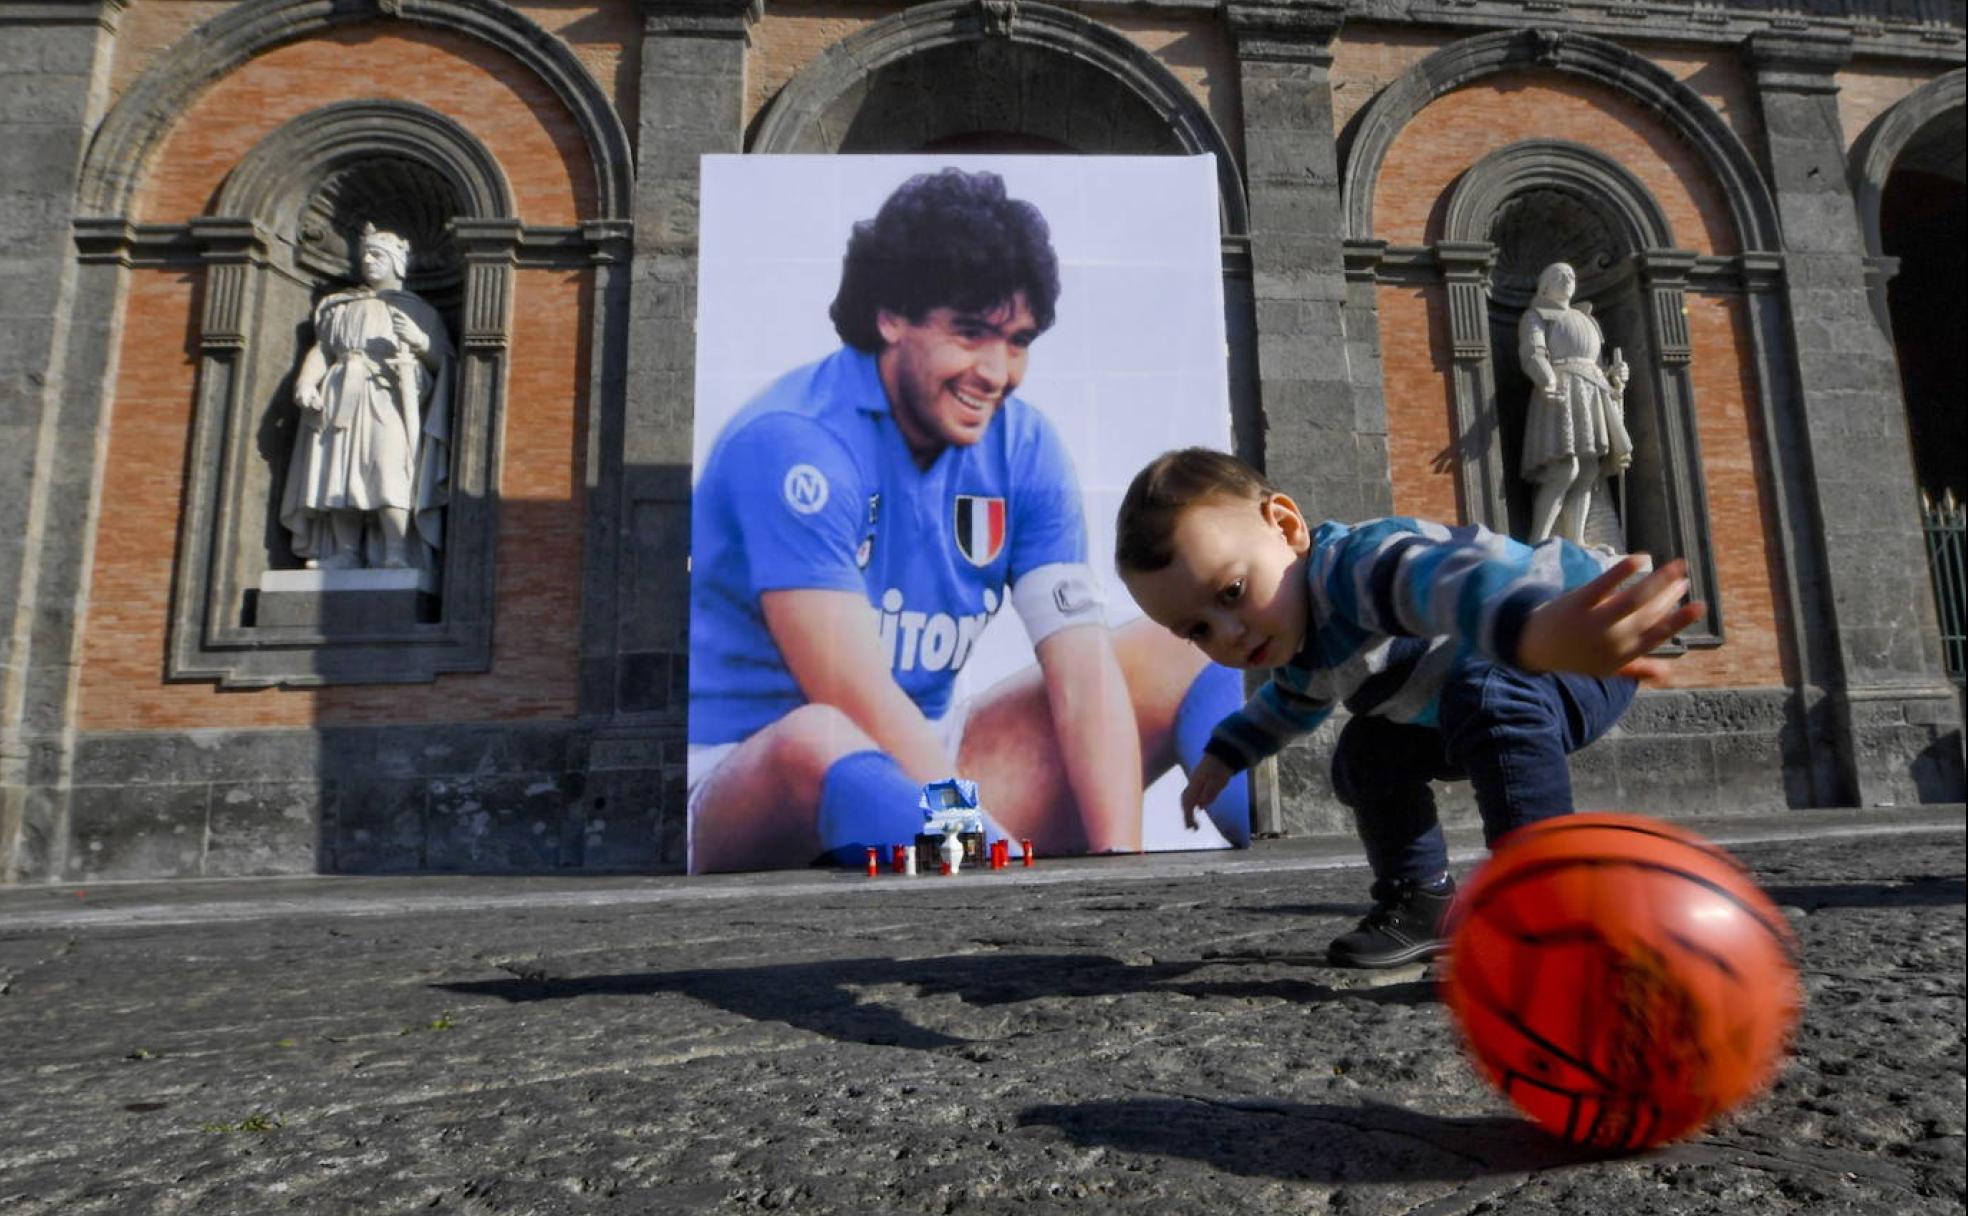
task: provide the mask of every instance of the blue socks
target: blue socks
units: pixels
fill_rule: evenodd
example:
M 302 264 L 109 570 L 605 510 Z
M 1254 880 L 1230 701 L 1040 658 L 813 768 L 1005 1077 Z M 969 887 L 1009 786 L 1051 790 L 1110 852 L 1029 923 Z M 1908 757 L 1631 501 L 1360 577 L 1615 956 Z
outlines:
M 867 847 L 879 848 L 884 864 L 894 844 L 912 844 L 925 823 L 919 804 L 922 786 L 910 779 L 897 763 L 884 752 L 871 749 L 851 753 L 832 763 L 824 776 L 816 825 L 822 848 L 835 863 L 848 866 L 862 865 Z
M 1176 714 L 1174 732 L 1177 757 L 1185 770 L 1192 770 L 1203 754 L 1214 726 L 1245 703 L 1241 677 L 1235 670 L 1213 663 L 1204 667 L 1185 694 Z M 1249 848 L 1251 836 L 1251 815 L 1248 773 L 1236 774 L 1215 802 L 1204 808 L 1220 833 L 1236 848 Z
M 885 861 L 893 844 L 910 844 L 922 829 L 921 788 L 885 753 L 873 748 L 844 755 L 830 766 L 823 779 L 816 826 L 821 845 L 829 859 L 844 866 L 861 866 L 867 847 L 879 848 Z M 1200 672 L 1178 707 L 1174 727 L 1176 754 L 1184 769 L 1191 769 L 1200 760 L 1215 724 L 1245 703 L 1239 672 L 1211 663 Z M 1249 848 L 1251 834 L 1248 774 L 1238 773 L 1206 811 L 1220 833 L 1236 848 Z

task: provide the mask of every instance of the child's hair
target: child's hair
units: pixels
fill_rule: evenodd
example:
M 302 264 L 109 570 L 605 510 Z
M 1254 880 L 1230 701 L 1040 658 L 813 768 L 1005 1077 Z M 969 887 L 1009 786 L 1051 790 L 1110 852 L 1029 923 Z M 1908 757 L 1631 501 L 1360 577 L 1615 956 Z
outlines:
M 1260 473 L 1233 455 L 1205 448 L 1193 447 L 1165 452 L 1139 471 L 1127 489 L 1117 515 L 1115 562 L 1121 572 L 1148 573 L 1166 568 L 1173 559 L 1173 530 L 1182 511 L 1213 499 L 1247 500 L 1257 504 L 1277 491 Z

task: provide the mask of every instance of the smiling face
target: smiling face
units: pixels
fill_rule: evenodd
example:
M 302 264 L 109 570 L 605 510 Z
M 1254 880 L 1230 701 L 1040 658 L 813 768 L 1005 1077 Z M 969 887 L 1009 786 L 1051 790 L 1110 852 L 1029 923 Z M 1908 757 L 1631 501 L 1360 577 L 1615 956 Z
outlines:
M 877 367 L 898 427 L 918 463 L 926 468 L 946 446 L 969 446 L 981 440 L 995 412 L 1023 379 L 1030 347 L 1040 331 L 1023 292 L 987 312 L 965 312 L 946 307 L 931 308 L 919 321 L 885 310 L 878 312 L 877 327 L 885 345 L 877 357 Z
M 1272 494 L 1259 501 L 1228 497 L 1212 498 L 1181 511 L 1172 531 L 1173 560 L 1156 571 L 1123 570 L 1122 577 L 1133 597 L 1151 619 L 1201 649 L 1212 661 L 1233 668 L 1267 668 L 1285 664 L 1303 645 L 1308 622 L 1303 562 L 1310 548 L 1310 533 L 1302 514 L 1287 495 Z

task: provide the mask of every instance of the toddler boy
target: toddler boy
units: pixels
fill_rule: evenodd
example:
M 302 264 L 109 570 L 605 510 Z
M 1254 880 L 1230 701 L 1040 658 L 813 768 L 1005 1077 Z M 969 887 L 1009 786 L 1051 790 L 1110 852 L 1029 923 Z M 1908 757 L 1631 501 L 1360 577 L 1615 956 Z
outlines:
M 1328 947 L 1334 964 L 1383 969 L 1444 950 L 1439 927 L 1454 890 L 1430 781 L 1471 780 L 1490 846 L 1515 827 L 1573 811 L 1567 756 L 1608 731 L 1631 703 L 1637 682 L 1664 676 L 1664 663 L 1644 656 L 1702 616 L 1703 605 L 1680 603 L 1688 585 L 1678 559 L 1637 579 L 1645 558 L 1608 559 L 1556 537 L 1533 547 L 1475 526 L 1455 527 L 1403 518 L 1310 526 L 1294 501 L 1232 455 L 1193 447 L 1163 454 L 1136 475 L 1119 509 L 1115 558 L 1122 579 L 1147 616 L 1228 667 L 1269 669 L 1270 677 L 1243 707 L 1218 723 L 1182 797 L 1187 822 L 1230 778 L 1320 725 L 1339 703 L 1351 712 L 1333 753 L 1332 780 L 1337 797 L 1352 810 L 1375 879 L 1372 912 Z

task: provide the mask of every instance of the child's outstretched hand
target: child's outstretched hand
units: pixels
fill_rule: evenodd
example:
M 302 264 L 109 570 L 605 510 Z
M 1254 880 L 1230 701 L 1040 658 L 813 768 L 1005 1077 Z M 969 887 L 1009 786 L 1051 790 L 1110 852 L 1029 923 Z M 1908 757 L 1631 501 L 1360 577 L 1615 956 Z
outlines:
M 1214 801 L 1234 775 L 1230 768 L 1215 756 L 1206 753 L 1193 768 L 1181 797 L 1181 804 L 1185 826 L 1191 831 L 1199 829 L 1196 814 L 1198 809 Z
M 1595 579 L 1540 606 L 1529 616 L 1519 640 L 1518 665 L 1533 671 L 1563 671 L 1599 677 L 1626 675 L 1647 683 L 1665 678 L 1668 664 L 1645 656 L 1704 615 L 1706 608 L 1702 603 L 1679 603 L 1688 586 L 1683 559 L 1675 559 L 1627 587 L 1620 586 L 1643 567 L 1643 558 L 1628 555 Z

